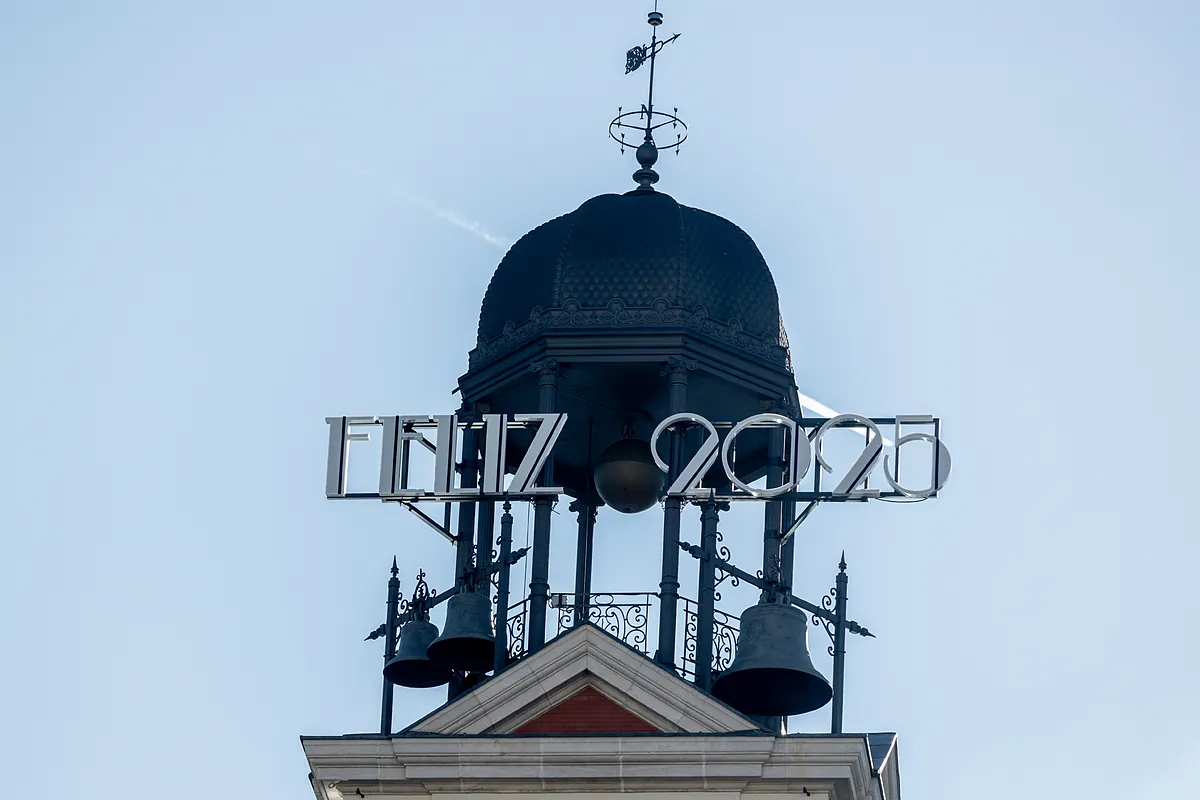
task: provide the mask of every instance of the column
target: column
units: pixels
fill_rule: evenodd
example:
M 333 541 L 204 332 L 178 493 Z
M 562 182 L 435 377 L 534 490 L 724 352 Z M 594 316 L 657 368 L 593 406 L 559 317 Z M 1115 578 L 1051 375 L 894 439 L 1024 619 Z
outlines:
M 679 594 L 680 525 L 683 502 L 679 499 L 668 497 L 664 504 L 664 526 L 660 594 L 659 643 L 655 659 L 662 665 L 674 668 Z M 688 371 L 696 369 L 696 364 L 672 356 L 661 373 L 668 378 L 668 414 L 683 413 L 687 405 Z M 670 486 L 684 464 L 686 434 L 677 429 L 669 433 L 669 470 L 666 485 Z
M 534 501 L 534 523 L 529 601 L 529 652 L 536 652 L 544 646 L 546 639 L 546 622 L 549 587 L 548 579 L 550 536 L 553 504 L 556 498 L 542 495 Z M 551 413 L 555 411 L 557 395 L 558 362 L 554 360 L 531 363 L 530 370 L 538 374 L 539 413 Z M 541 485 L 552 485 L 553 456 L 547 461 L 539 481 Z

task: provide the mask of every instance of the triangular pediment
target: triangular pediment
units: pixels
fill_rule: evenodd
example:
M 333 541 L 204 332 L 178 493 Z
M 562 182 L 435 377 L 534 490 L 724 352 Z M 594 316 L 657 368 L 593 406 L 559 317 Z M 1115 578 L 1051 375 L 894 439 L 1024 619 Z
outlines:
M 589 624 L 573 629 L 413 725 L 407 731 L 447 735 L 480 734 L 643 733 L 656 731 L 678 733 L 726 733 L 759 729 L 757 724 L 593 625 Z M 586 727 L 590 718 L 595 730 L 566 730 Z
M 593 685 L 586 684 L 576 692 L 514 728 L 513 733 L 525 735 L 601 734 L 660 733 L 665 730 L 631 711 Z

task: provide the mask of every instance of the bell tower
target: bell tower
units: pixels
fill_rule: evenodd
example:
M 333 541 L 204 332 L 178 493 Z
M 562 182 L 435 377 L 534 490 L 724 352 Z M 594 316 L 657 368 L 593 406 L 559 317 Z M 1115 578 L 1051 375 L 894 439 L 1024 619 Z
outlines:
M 682 118 L 655 105 L 655 65 L 679 35 L 659 36 L 664 14 L 649 12 L 650 40 L 626 52 L 626 72 L 647 76 L 646 101 L 612 119 L 608 135 L 637 161 L 631 190 L 592 198 L 521 237 L 504 256 L 486 288 L 455 415 L 330 417 L 327 497 L 370 497 L 405 506 L 454 544 L 455 584 L 433 591 L 421 570 L 407 598 L 401 595 L 398 563 L 392 562 L 385 621 L 367 638 L 384 640 L 384 685 L 378 734 L 302 738 L 317 798 L 458 794 L 465 791 L 669 793 L 687 791 L 784 792 L 824 798 L 888 798 L 900 796 L 895 734 L 843 732 L 846 635 L 874 635 L 847 615 L 848 574 L 844 555 L 828 595 L 812 603 L 793 587 L 795 533 L 819 504 L 934 498 L 949 477 L 950 459 L 935 416 L 876 417 L 830 413 L 798 392 L 774 279 L 756 244 L 739 226 L 721 216 L 682 204 L 659 188 L 659 147 L 678 150 L 688 137 Z M 642 553 L 661 566 L 657 586 L 593 588 L 593 544 L 598 529 L 635 513 L 656 517 L 662 540 Z M 720 521 L 737 501 L 760 507 L 760 550 L 742 567 L 721 544 Z M 346 479 L 351 443 L 376 434 L 382 438 L 378 493 L 350 493 Z M 550 585 L 551 516 L 560 499 L 573 517 L 573 539 L 558 534 L 552 545 L 574 549 L 574 591 Z M 423 719 L 394 725 L 393 692 L 446 686 L 446 703 Z M 835 428 L 859 432 L 862 454 L 840 475 L 822 446 Z M 743 610 L 717 608 L 719 584 L 727 580 L 757 588 L 758 602 Z M 809 622 L 830 636 L 834 670 L 827 679 L 809 657 Z M 788 734 L 786 718 L 828 708 L 828 723 L 820 733 Z M 513 549 L 514 507 L 523 504 L 532 512 L 529 546 Z M 422 484 L 412 454 L 430 451 L 435 474 Z M 928 444 L 927 463 L 905 446 L 906 475 L 899 475 L 901 445 Z M 698 507 L 700 528 L 688 535 L 683 511 Z M 527 559 L 528 584 L 517 585 L 513 566 Z M 913 472 L 928 479 L 928 488 L 912 488 Z

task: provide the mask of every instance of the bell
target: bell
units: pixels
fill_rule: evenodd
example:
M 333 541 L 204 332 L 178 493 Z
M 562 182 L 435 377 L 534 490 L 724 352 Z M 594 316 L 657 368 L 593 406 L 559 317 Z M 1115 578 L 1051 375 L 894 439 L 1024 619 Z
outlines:
M 383 674 L 386 679 L 396 685 L 413 688 L 426 688 L 444 685 L 450 680 L 451 670 L 447 667 L 430 660 L 427 655 L 428 645 L 438 637 L 438 627 L 429 621 L 411 620 L 402 627 L 395 655 L 384 667 Z
M 793 606 L 776 603 L 761 603 L 746 610 L 741 618 L 739 637 L 734 661 L 716 680 L 712 688 L 713 695 L 745 714 L 760 716 L 784 716 L 805 713 L 822 707 L 832 699 L 832 686 L 813 666 L 808 649 L 805 613 Z
M 494 667 L 495 640 L 491 620 L 491 604 L 486 594 L 473 591 L 465 591 L 452 596 L 447 602 L 446 622 L 442 634 L 428 646 L 427 654 L 429 658 L 447 667 L 466 672 L 487 672 Z

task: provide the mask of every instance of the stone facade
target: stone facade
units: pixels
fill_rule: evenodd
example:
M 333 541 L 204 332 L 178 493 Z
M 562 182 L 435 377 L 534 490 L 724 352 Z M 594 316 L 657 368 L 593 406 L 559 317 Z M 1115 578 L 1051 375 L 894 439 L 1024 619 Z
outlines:
M 592 625 L 584 625 L 552 641 L 544 648 L 392 737 L 365 735 L 302 738 L 317 800 L 418 797 L 434 800 L 512 800 L 531 795 L 585 795 L 591 800 L 687 800 L 782 800 L 787 797 L 820 800 L 900 800 L 895 734 L 803 734 L 776 736 Z M 595 730 L 549 733 L 551 727 L 584 728 L 591 723 Z

